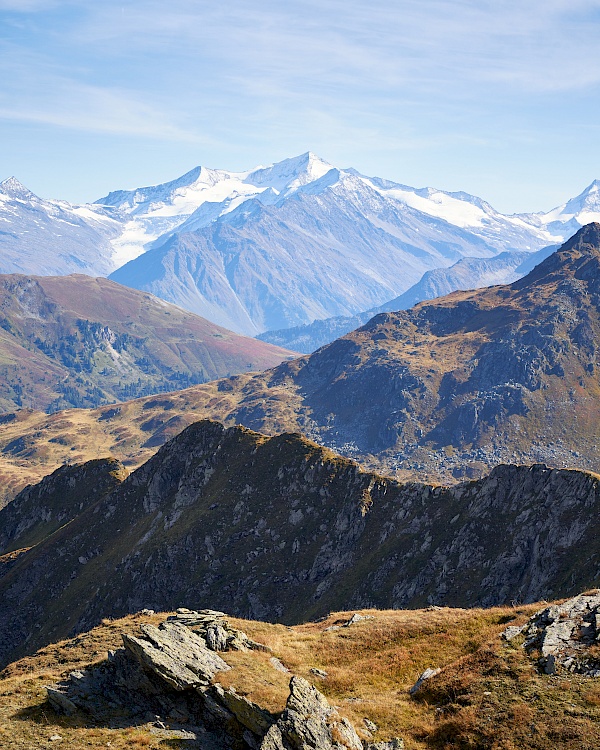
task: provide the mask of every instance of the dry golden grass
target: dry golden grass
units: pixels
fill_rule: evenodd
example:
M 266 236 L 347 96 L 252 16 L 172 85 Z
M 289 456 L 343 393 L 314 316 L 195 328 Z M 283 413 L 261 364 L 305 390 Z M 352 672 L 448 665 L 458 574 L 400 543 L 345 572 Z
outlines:
M 519 646 L 505 644 L 497 637 L 507 624 L 522 624 L 539 606 L 530 604 L 519 608 L 362 611 L 374 617 L 348 627 L 326 632 L 324 628 L 345 622 L 351 613 L 332 613 L 325 621 L 292 627 L 230 618 L 230 624 L 245 631 L 252 638 L 269 646 L 272 652 L 227 652 L 224 657 L 235 669 L 217 675 L 216 680 L 275 713 L 282 710 L 288 697 L 289 675 L 276 670 L 270 660 L 275 656 L 292 672 L 311 680 L 366 738 L 363 720 L 367 718 L 379 725 L 376 740 L 404 737 L 407 750 L 458 748 L 501 750 L 593 749 L 600 743 L 600 688 L 593 680 L 569 675 L 557 677 L 541 676 Z M 173 740 L 164 740 L 151 734 L 148 726 L 114 729 L 93 725 L 82 713 L 72 717 L 58 717 L 45 701 L 44 686 L 105 657 L 106 650 L 121 646 L 121 632 L 135 633 L 141 622 L 160 623 L 165 614 L 143 617 L 138 615 L 103 623 L 90 632 L 50 646 L 7 667 L 0 680 L 0 748 L 30 749 L 50 746 L 74 748 L 163 748 L 176 746 Z M 425 668 L 441 666 L 443 672 L 429 681 L 416 699 L 409 696 L 408 689 Z M 311 673 L 313 667 L 329 674 L 324 680 Z M 61 735 L 63 741 L 49 742 L 52 735 Z

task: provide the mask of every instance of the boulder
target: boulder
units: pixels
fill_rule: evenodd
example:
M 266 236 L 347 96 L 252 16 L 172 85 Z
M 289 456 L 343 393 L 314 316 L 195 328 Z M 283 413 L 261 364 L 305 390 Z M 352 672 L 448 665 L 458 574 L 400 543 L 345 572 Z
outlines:
M 285 709 L 276 725 L 272 726 L 266 734 L 260 746 L 260 750 L 324 750 L 363 750 L 363 745 L 356 732 L 348 720 L 339 716 L 336 710 L 330 706 L 325 696 L 303 678 L 294 675 L 290 682 L 290 692 Z
M 589 592 L 575 597 L 559 605 L 551 605 L 535 613 L 521 630 L 525 638 L 524 647 L 530 655 L 539 655 L 539 667 L 547 674 L 553 674 L 561 669 L 593 677 L 600 677 L 600 660 L 590 649 L 600 638 L 600 592 Z

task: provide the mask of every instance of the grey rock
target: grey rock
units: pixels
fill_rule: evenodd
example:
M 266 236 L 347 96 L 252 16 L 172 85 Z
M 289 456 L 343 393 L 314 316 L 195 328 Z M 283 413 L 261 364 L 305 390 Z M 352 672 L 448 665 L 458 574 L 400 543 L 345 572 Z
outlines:
M 511 641 L 522 633 L 525 627 L 526 626 L 509 626 L 502 632 L 501 637 L 509 643 Z
M 365 750 L 404 750 L 404 742 L 401 738 L 396 738 L 389 741 L 385 741 L 373 743 L 369 743 L 365 745 Z
M 413 686 L 409 690 L 409 694 L 413 695 L 417 693 L 425 681 L 435 676 L 441 672 L 441 668 L 428 668 L 421 674 Z
M 278 659 L 276 657 L 272 657 L 268 660 L 274 668 L 279 671 L 284 673 L 288 673 L 289 675 L 290 670 Z
M 240 723 L 254 734 L 263 737 L 274 722 L 272 716 L 267 712 L 245 697 L 239 695 L 234 691 L 230 689 L 226 690 L 216 683 L 211 690 L 211 695 L 217 697 L 219 702 L 225 706 L 236 718 Z
M 326 671 L 316 668 L 310 668 L 310 673 L 322 679 L 324 679 L 328 677 L 328 673 Z
M 142 625 L 141 630 L 145 637 L 141 639 L 123 634 L 123 641 L 126 648 L 133 653 L 142 664 L 158 675 L 177 690 L 185 690 L 200 684 L 208 684 L 217 672 L 231 669 L 218 655 L 207 648 L 204 640 L 179 623 L 165 622 L 158 628 L 151 625 Z
M 332 750 L 336 750 L 341 747 L 350 750 L 363 750 L 363 745 L 356 732 L 348 720 L 339 716 L 336 710 L 330 706 L 325 697 L 313 686 L 303 678 L 294 675 L 290 682 L 290 693 L 285 710 L 275 726 L 268 731 L 263 740 L 260 750 Z
M 525 636 L 524 649 L 531 654 L 541 652 L 540 667 L 545 674 L 555 674 L 560 668 L 575 673 L 594 677 L 600 670 L 600 660 L 590 652 L 590 646 L 597 643 L 600 632 L 598 628 L 600 611 L 600 593 L 592 592 L 574 597 L 559 605 L 551 605 L 536 613 L 522 629 Z
M 71 715 L 75 713 L 77 709 L 77 707 L 62 690 L 59 689 L 55 686 L 45 686 L 48 702 L 57 713 L 62 713 L 67 715 Z
M 208 648 L 214 651 L 225 651 L 227 648 L 229 635 L 226 629 L 218 622 L 212 622 L 207 628 L 205 637 Z
M 362 621 L 367 620 L 371 620 L 375 617 L 371 615 L 363 615 L 356 613 L 345 623 L 344 627 L 347 627 Z
M 374 733 L 378 730 L 378 726 L 374 722 L 367 718 L 363 718 L 363 722 L 367 730 Z

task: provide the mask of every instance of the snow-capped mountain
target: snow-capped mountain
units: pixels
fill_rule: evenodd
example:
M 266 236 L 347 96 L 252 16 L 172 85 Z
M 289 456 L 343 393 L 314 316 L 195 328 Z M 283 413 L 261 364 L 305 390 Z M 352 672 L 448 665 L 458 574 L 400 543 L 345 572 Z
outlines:
M 339 170 L 310 153 L 270 166 L 239 174 L 197 168 L 179 180 L 156 187 L 112 194 L 100 202 L 127 214 L 133 227 L 143 224 L 146 239 L 164 229 L 164 234 L 148 245 L 148 251 L 117 270 L 111 277 L 122 284 L 144 289 L 241 333 L 252 334 L 275 328 L 289 327 L 336 315 L 351 315 L 396 297 L 418 281 L 426 270 L 450 265 L 465 256 L 492 257 L 505 250 L 535 251 L 555 239 L 545 228 L 535 227 L 517 217 L 505 217 L 481 200 L 463 193 L 449 194 L 431 189 L 419 190 L 362 175 L 353 170 Z M 198 208 L 189 214 L 193 202 L 199 202 Z
M 554 234 L 569 237 L 576 233 L 581 227 L 587 224 L 600 221 L 600 180 L 594 180 L 582 193 L 564 204 L 546 213 L 540 213 L 526 216 L 525 218 L 532 223 Z
M 19 273 L 45 275 L 63 275 L 76 272 L 97 276 L 107 275 L 113 269 L 111 240 L 121 234 L 121 222 L 110 217 L 99 207 L 88 206 L 76 207 L 66 202 L 45 200 L 37 196 L 13 177 L 0 182 L 0 273 Z
M 533 252 L 551 244 L 559 244 L 599 211 L 598 183 L 594 183 L 581 195 L 547 214 L 502 215 L 481 199 L 462 192 L 446 192 L 432 188 L 419 189 L 358 173 L 352 169 L 338 169 L 310 152 L 269 166 L 238 172 L 197 167 L 173 181 L 153 186 L 112 192 L 92 205 L 79 206 L 38 198 L 13 179 L 0 184 L 0 247 L 3 251 L 0 271 L 59 275 L 76 271 L 102 276 L 114 271 L 115 281 L 146 290 L 240 332 L 254 334 L 265 330 L 303 324 L 325 317 L 356 314 L 404 293 L 428 270 L 449 266 L 464 257 L 490 258 L 508 250 Z

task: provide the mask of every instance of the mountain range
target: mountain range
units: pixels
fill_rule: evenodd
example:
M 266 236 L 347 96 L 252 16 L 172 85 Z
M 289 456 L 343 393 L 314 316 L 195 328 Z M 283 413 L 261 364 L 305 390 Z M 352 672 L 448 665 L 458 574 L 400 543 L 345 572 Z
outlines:
M 145 398 L 93 410 L 72 410 L 53 415 L 19 412 L 3 417 L 0 427 L 0 470 L 4 485 L 12 492 L 65 462 L 113 455 L 133 467 L 146 460 L 157 447 L 197 419 L 212 418 L 228 425 L 241 424 L 264 433 L 299 432 L 374 469 L 395 474 L 398 478 L 451 482 L 466 477 L 481 477 L 500 462 L 537 463 L 595 471 L 600 462 L 596 432 L 600 417 L 597 342 L 600 336 L 600 224 L 589 224 L 523 278 L 509 285 L 462 292 L 418 304 L 410 310 L 375 315 L 367 324 L 315 352 L 257 374 L 242 374 L 162 396 Z
M 524 276 L 558 247 L 549 246 L 535 252 L 504 252 L 491 258 L 463 258 L 448 268 L 440 268 L 427 271 L 420 280 L 403 294 L 378 307 L 350 316 L 340 316 L 324 319 L 319 319 L 307 325 L 268 331 L 255 337 L 263 341 L 304 353 L 310 353 L 361 326 L 366 324 L 371 318 L 380 313 L 408 309 L 419 302 L 446 295 L 454 291 L 472 289 L 499 284 L 508 284 Z
M 311 323 L 315 319 L 353 315 L 383 304 L 407 291 L 426 271 L 450 265 L 464 257 L 490 258 L 506 251 L 535 251 L 564 240 L 583 224 L 600 218 L 599 182 L 594 182 L 576 198 L 548 213 L 503 216 L 481 199 L 462 192 L 449 193 L 431 188 L 418 189 L 335 167 L 309 152 L 264 168 L 235 172 L 197 167 L 178 179 L 156 186 L 112 192 L 95 203 L 77 207 L 62 201 L 40 200 L 13 178 L 0 184 L 2 273 L 66 274 L 74 271 L 103 276 L 112 271 L 114 280 L 152 293 L 235 331 L 250 334 Z

